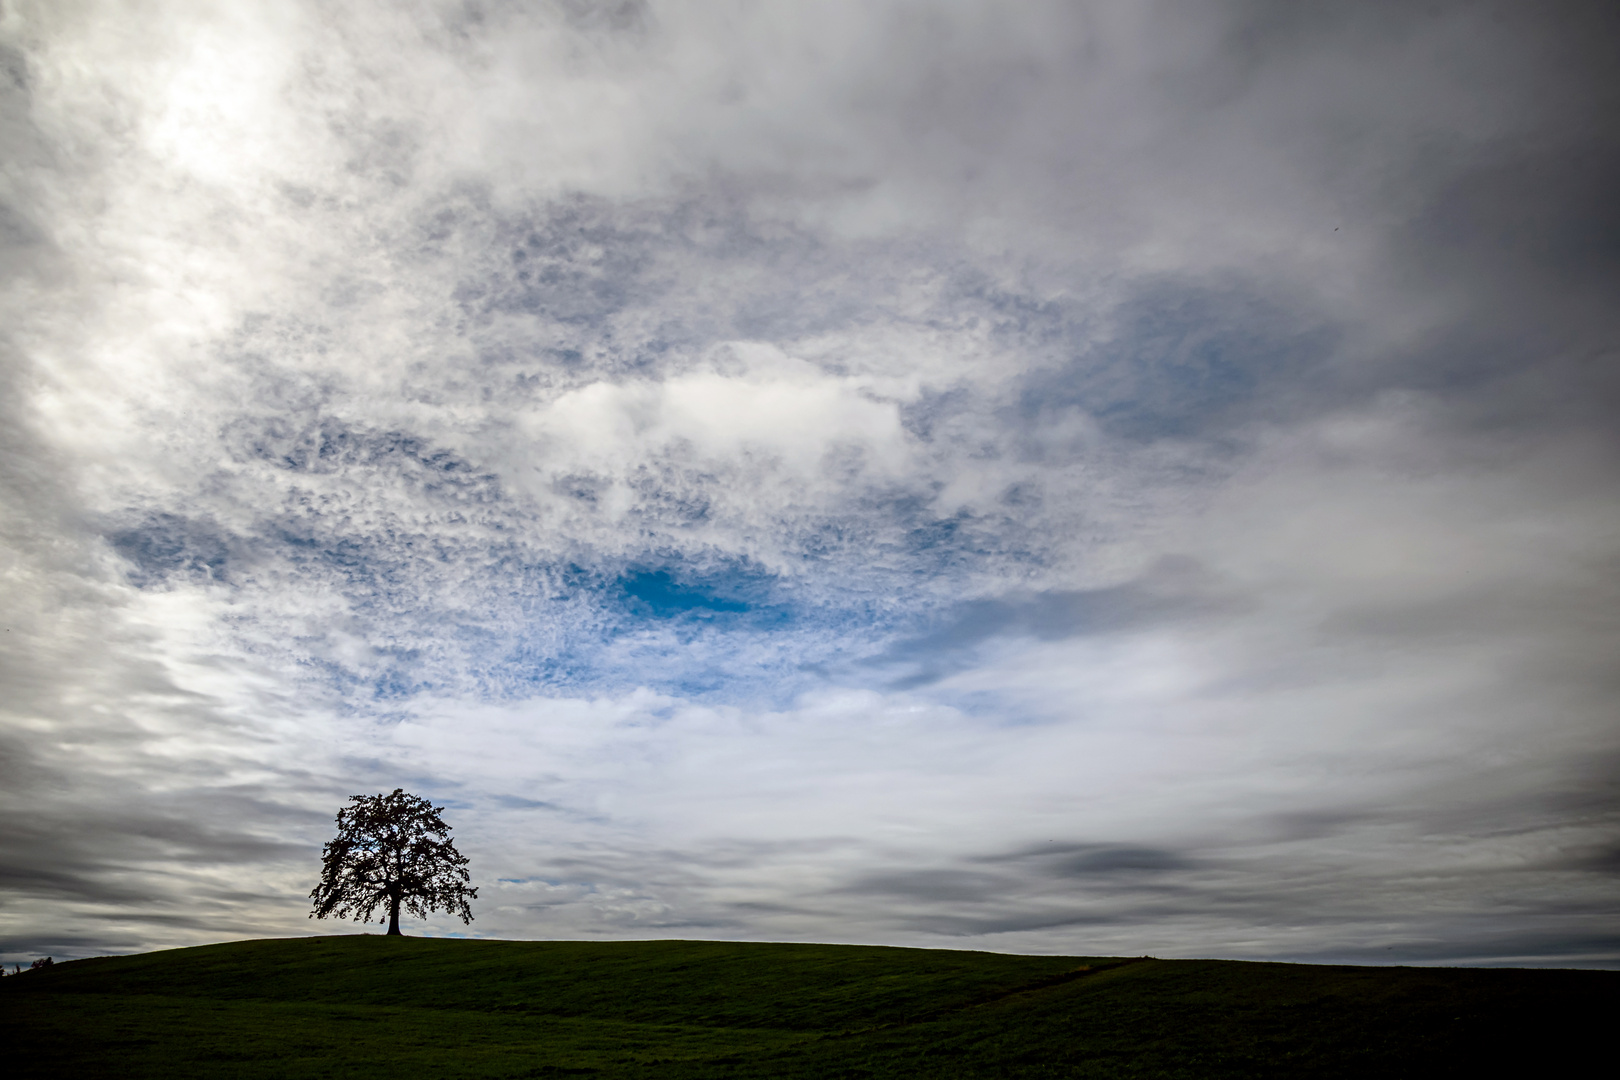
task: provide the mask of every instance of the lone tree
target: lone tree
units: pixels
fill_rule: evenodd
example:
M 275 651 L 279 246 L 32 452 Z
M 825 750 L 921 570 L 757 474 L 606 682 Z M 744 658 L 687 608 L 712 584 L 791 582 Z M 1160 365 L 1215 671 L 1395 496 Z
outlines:
M 310 895 L 314 903 L 312 918 L 349 917 L 368 923 L 380 907 L 387 911 L 390 935 L 400 935 L 399 919 L 401 907 L 419 919 L 438 909 L 461 917 L 465 924 L 473 919 L 467 902 L 477 896 L 477 890 L 468 886 L 467 860 L 448 838 L 450 828 L 439 815 L 443 808 L 396 788 L 390 795 L 354 796 L 337 814 L 338 835 L 324 847 L 322 879 Z

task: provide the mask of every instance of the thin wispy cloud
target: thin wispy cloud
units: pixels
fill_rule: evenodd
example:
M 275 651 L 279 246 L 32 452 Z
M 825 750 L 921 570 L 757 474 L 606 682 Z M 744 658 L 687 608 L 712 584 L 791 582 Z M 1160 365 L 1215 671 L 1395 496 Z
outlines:
M 8 5 L 0 16 L 0 272 L 5 273 L 0 398 L 5 585 L 0 720 L 6 956 L 80 954 L 299 932 L 332 813 L 349 794 L 404 787 L 444 804 L 481 889 L 471 934 L 843 940 L 1034 951 L 1472 962 L 1615 963 L 1619 472 L 1616 465 L 1616 20 L 1603 5 L 982 4 L 554 3 Z

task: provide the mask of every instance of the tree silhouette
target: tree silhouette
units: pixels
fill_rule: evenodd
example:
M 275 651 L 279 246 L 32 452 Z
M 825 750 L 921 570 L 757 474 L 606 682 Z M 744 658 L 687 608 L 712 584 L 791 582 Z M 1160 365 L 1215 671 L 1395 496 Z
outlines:
M 323 848 L 323 877 L 310 896 L 314 903 L 312 918 L 351 917 L 366 923 L 380 907 L 387 911 L 390 935 L 400 935 L 399 918 L 401 907 L 416 918 L 424 918 L 438 909 L 460 917 L 467 924 L 473 919 L 467 901 L 477 897 L 477 889 L 468 887 L 467 860 L 448 838 L 450 828 L 439 815 L 443 808 L 396 788 L 390 795 L 354 796 L 337 814 L 338 835 Z

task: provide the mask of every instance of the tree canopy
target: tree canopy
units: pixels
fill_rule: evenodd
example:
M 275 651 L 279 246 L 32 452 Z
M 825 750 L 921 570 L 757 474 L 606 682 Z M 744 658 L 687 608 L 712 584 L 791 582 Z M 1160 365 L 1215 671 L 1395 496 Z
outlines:
M 432 911 L 444 911 L 470 923 L 472 917 L 468 901 L 477 897 L 477 889 L 469 886 L 468 859 L 460 854 L 448 837 L 450 829 L 440 815 L 443 808 L 397 788 L 389 795 L 355 796 L 337 814 L 338 835 L 324 847 L 322 878 L 310 895 L 314 905 L 311 918 L 353 918 L 367 923 L 379 909 L 387 914 L 390 935 L 398 935 L 400 908 L 416 918 L 426 918 Z

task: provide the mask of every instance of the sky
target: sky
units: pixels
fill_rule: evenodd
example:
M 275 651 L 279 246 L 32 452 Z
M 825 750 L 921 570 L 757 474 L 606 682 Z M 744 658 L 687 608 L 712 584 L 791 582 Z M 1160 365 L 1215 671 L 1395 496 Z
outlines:
M 512 938 L 831 941 L 1015 952 L 1386 963 L 1620 966 L 1620 48 L 1620 10 L 1606 3 L 701 0 L 4 1 L 0 18 L 0 956 L 12 962 L 382 927 L 307 918 L 322 847 L 346 798 L 403 788 L 442 805 L 479 890 L 474 922 L 407 920 L 407 933 Z

